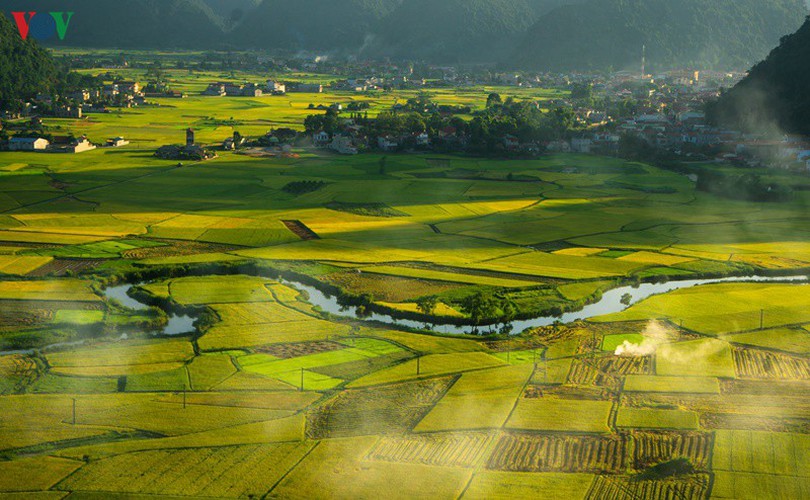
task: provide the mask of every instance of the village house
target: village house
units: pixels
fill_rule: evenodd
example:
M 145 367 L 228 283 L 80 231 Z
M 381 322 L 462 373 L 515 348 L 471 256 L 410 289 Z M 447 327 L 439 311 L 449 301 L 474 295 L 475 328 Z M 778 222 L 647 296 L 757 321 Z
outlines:
M 358 154 L 358 149 L 354 146 L 350 137 L 341 135 L 335 135 L 332 141 L 329 145 L 329 149 L 343 155 L 354 155 Z
M 45 151 L 50 144 L 49 141 L 43 138 L 22 138 L 17 137 L 9 139 L 8 147 L 9 151 Z
M 88 151 L 96 149 L 96 146 L 91 143 L 86 137 L 83 137 L 70 142 L 63 150 L 68 153 L 79 153 Z
M 227 96 L 241 96 L 243 91 L 243 86 L 238 84 L 232 83 L 224 83 L 224 89 Z
M 260 97 L 263 95 L 263 91 L 256 85 L 251 83 L 243 87 L 241 92 L 241 96 L 250 97 Z
M 289 85 L 287 90 L 288 92 L 303 93 L 323 93 L 323 86 L 318 84 L 309 84 L 299 83 L 294 85 Z
M 592 140 L 590 138 L 582 137 L 576 137 L 571 139 L 571 151 L 578 153 L 590 154 L 591 148 L 593 144 Z
M 119 136 L 119 137 L 107 139 L 106 143 L 106 147 L 122 147 L 130 144 L 130 142 Z
M 287 89 L 285 84 L 277 81 L 272 80 L 268 80 L 267 83 L 266 90 L 271 93 L 277 95 L 286 94 Z
M 313 141 L 316 146 L 324 146 L 329 142 L 330 138 L 329 134 L 324 131 L 321 131 L 313 135 Z
M 225 85 L 221 83 L 211 83 L 206 90 L 202 92 L 203 95 L 208 96 L 212 96 L 221 97 L 226 95 Z
M 399 143 L 394 139 L 389 136 L 379 137 L 377 142 L 378 148 L 384 151 L 394 151 L 399 148 Z
M 60 118 L 82 118 L 82 108 L 78 106 L 58 106 L 53 109 L 53 116 Z
M 131 95 L 135 95 L 140 94 L 141 88 L 140 84 L 135 81 L 117 81 L 113 83 L 117 88 L 120 93 Z
M 519 139 L 515 135 L 508 134 L 503 137 L 503 145 L 506 150 L 510 151 L 514 151 L 518 149 L 520 145 Z
M 117 84 L 110 84 L 104 86 L 102 90 L 102 95 L 105 97 L 115 97 L 120 94 L 120 90 Z
M 424 132 L 420 134 L 416 135 L 415 139 L 416 143 L 416 145 L 422 147 L 426 147 L 430 145 L 430 138 L 428 134 Z
M 82 103 L 89 101 L 91 97 L 89 90 L 80 90 L 68 94 L 66 97 L 70 100 L 75 102 Z

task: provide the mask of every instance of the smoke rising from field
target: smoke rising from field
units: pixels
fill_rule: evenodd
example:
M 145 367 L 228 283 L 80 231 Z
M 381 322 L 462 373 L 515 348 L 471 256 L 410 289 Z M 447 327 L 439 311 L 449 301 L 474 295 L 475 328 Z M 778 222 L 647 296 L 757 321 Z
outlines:
M 654 320 L 649 322 L 641 334 L 644 338 L 640 344 L 633 343 L 627 340 L 617 347 L 614 353 L 617 356 L 639 357 L 648 356 L 654 354 L 658 346 L 669 338 L 666 328 L 659 322 Z

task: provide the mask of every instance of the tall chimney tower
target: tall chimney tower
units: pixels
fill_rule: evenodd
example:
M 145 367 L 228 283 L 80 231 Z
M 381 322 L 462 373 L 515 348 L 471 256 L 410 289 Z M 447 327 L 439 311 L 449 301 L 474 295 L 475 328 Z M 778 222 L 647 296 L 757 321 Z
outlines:
M 195 135 L 194 131 L 190 128 L 188 128 L 186 132 L 186 146 L 189 147 L 193 146 L 195 143 Z

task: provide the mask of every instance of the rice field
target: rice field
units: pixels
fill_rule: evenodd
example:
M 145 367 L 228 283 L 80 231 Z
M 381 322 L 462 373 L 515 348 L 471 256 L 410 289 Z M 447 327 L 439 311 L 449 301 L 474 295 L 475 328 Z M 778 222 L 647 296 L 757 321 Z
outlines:
M 698 193 L 686 177 L 639 163 L 590 155 L 548 154 L 530 160 L 423 154 L 335 156 L 298 144 L 290 157 L 261 158 L 227 152 L 204 164 L 177 165 L 150 155 L 158 145 L 182 142 L 185 127 L 195 128 L 199 142 L 210 145 L 238 132 L 255 138 L 278 126 L 299 129 L 310 105 L 369 101 L 371 116 L 416 94 L 407 90 L 363 95 L 344 93 L 212 99 L 198 95 L 208 82 L 228 77 L 217 71 L 190 73 L 168 69 L 174 87 L 192 93 L 186 100 L 158 99 L 159 107 L 126 109 L 81 120 L 45 119 L 63 133 L 80 132 L 97 141 L 124 134 L 132 146 L 72 156 L 3 152 L 0 165 L 0 347 L 18 352 L 0 355 L 0 498 L 154 498 L 158 496 L 229 498 L 373 498 L 385 496 L 412 498 L 801 498 L 810 496 L 808 474 L 810 307 L 806 284 L 748 283 L 709 285 L 651 297 L 622 312 L 571 325 L 548 327 L 496 338 L 431 335 L 324 315 L 294 289 L 276 280 L 248 275 L 255 264 L 278 269 L 401 313 L 417 313 L 419 299 L 436 297 L 435 316 L 464 318 L 463 299 L 479 291 L 513 301 L 519 315 L 580 304 L 621 283 L 654 277 L 799 272 L 810 263 L 804 201 L 754 205 Z M 140 330 L 138 317 L 102 300 L 94 290 L 118 273 L 132 273 L 155 298 L 206 311 L 201 331 L 178 337 L 153 337 Z M 535 99 L 565 95 L 540 89 L 432 89 L 435 99 L 484 107 L 489 91 Z M 671 477 L 649 478 L 657 465 L 686 458 L 694 470 Z M 294 196 L 283 188 L 297 180 L 323 183 L 317 191 Z M 297 221 L 320 238 L 304 240 L 283 221 Z M 218 263 L 229 263 L 238 274 L 204 275 Z M 143 78 L 141 68 L 110 69 L 126 78 Z M 643 352 L 613 355 L 627 341 Z M 331 75 L 296 75 L 329 82 Z M 217 125 L 233 116 L 238 125 Z

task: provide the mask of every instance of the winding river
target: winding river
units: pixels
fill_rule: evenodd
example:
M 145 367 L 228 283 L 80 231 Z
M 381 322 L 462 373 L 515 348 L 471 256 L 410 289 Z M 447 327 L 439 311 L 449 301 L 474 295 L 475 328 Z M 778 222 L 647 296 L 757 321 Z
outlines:
M 104 296 L 109 299 L 115 299 L 125 307 L 138 311 L 148 309 L 147 305 L 133 298 L 128 295 L 129 290 L 136 286 L 141 285 L 140 284 L 127 284 L 109 287 L 103 290 Z M 193 324 L 197 318 L 186 315 L 180 315 L 172 313 L 168 313 L 169 317 L 167 325 L 161 330 L 153 333 L 160 335 L 172 336 L 195 332 Z
M 751 276 L 710 279 L 680 280 L 661 283 L 643 283 L 637 286 L 625 286 L 613 289 L 604 293 L 600 301 L 586 306 L 579 311 L 566 313 L 560 316 L 545 316 L 513 321 L 513 333 L 519 333 L 530 328 L 552 325 L 556 322 L 566 324 L 623 311 L 631 306 L 652 296 L 668 293 L 677 290 L 712 284 L 743 282 L 783 282 L 788 283 L 807 282 L 808 276 L 767 277 L 763 276 Z M 310 303 L 335 316 L 386 323 L 392 325 L 421 329 L 425 327 L 425 322 L 397 318 L 387 315 L 374 313 L 369 316 L 360 316 L 355 308 L 347 308 L 338 304 L 337 299 L 327 295 L 316 288 L 296 282 L 284 281 L 285 284 L 308 294 Z M 435 332 L 447 334 L 459 334 L 470 333 L 471 327 L 448 323 L 434 323 L 429 328 Z M 622 299 L 626 294 L 632 298 L 623 304 Z M 479 330 L 488 330 L 491 325 L 482 325 Z
M 677 290 L 712 284 L 749 282 L 756 283 L 770 282 L 781 283 L 808 283 L 808 276 L 796 276 L 774 277 L 757 276 L 669 281 L 664 283 L 645 283 L 635 286 L 624 286 L 605 292 L 600 301 L 586 306 L 579 311 L 566 313 L 560 316 L 545 316 L 513 321 L 513 333 L 519 333 L 530 328 L 546 326 L 559 322 L 566 324 L 623 311 L 631 306 L 652 296 L 668 293 Z M 340 306 L 336 297 L 328 295 L 316 288 L 299 282 L 281 280 L 284 284 L 309 295 L 308 302 L 325 312 L 335 316 L 357 320 L 377 322 L 397 326 L 419 329 L 426 329 L 426 324 L 420 321 L 398 318 L 388 315 L 374 313 L 365 316 L 358 314 L 357 308 Z M 178 335 L 195 332 L 193 316 L 169 313 L 169 321 L 163 329 L 153 333 L 157 335 Z M 127 295 L 129 290 L 140 284 L 124 284 L 106 288 L 103 292 L 105 297 L 115 299 L 124 306 L 136 310 L 145 310 L 149 306 Z M 452 323 L 433 323 L 428 328 L 434 332 L 446 334 L 461 334 L 470 333 L 472 327 L 468 325 L 459 325 Z M 53 344 L 38 350 L 48 350 L 77 345 L 81 345 L 84 341 Z M 31 354 L 32 350 L 0 351 L 0 355 L 19 354 Z M 479 331 L 495 330 L 495 325 L 481 325 Z M 621 300 L 627 295 L 631 298 L 629 302 Z

